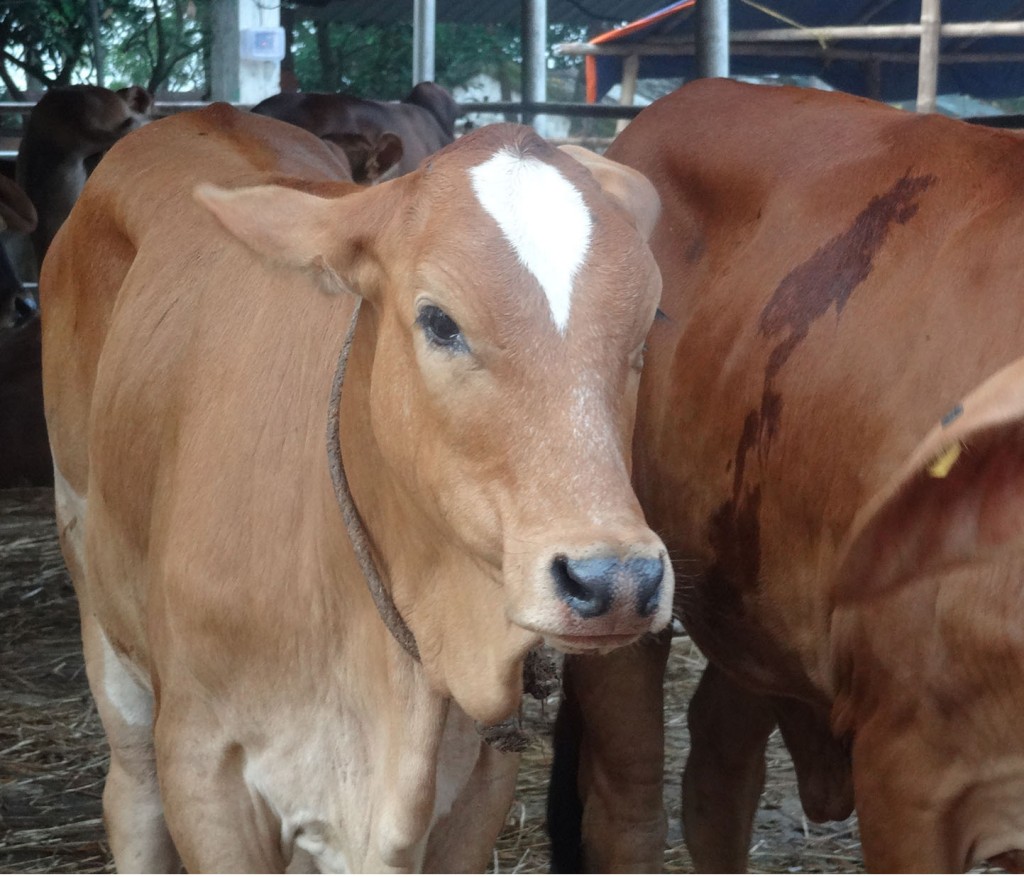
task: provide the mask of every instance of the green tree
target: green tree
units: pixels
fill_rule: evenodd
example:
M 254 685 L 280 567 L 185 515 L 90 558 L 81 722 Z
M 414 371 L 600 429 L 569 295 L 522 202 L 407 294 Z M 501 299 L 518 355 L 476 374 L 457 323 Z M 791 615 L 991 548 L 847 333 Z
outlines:
M 294 70 L 303 91 L 343 91 L 382 100 L 401 99 L 411 88 L 413 31 L 411 24 L 402 23 L 383 26 L 355 25 L 326 20 L 296 21 L 293 39 Z M 508 24 L 475 24 L 439 23 L 436 32 L 435 56 L 436 82 L 450 89 L 481 73 L 491 75 L 501 83 L 505 94 L 519 89 L 522 48 L 518 26 Z M 548 29 L 551 43 L 583 38 L 580 29 L 553 25 Z M 576 58 L 557 58 L 552 65 L 558 67 L 576 66 Z
M 9 94 L 16 100 L 24 95 L 15 77 L 38 83 L 45 87 L 70 84 L 76 71 L 87 56 L 90 36 L 88 13 L 88 0 L 13 0 L 0 10 L 0 42 L 3 63 L 0 67 L 0 76 Z
M 203 45 L 209 34 L 208 21 L 209 0 L 139 0 L 126 4 L 117 16 L 110 16 L 108 29 L 109 67 L 117 72 L 120 81 L 115 86 L 141 84 L 154 93 L 163 88 L 174 90 L 202 87 L 206 78 L 203 62 Z
M 103 50 L 106 71 L 112 75 L 104 83 L 116 87 L 139 83 L 154 91 L 166 86 L 192 87 L 203 82 L 202 46 L 209 29 L 203 27 L 210 0 L 11 0 L 0 9 L 0 77 L 9 95 L 16 100 L 25 97 L 23 82 L 31 89 L 97 81 L 96 35 Z

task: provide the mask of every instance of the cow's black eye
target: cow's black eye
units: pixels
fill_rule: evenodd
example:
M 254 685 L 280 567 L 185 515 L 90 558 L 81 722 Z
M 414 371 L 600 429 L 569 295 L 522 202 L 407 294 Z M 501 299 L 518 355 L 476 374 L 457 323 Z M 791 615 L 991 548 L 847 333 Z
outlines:
M 417 318 L 417 323 L 422 327 L 428 341 L 434 345 L 455 352 L 467 352 L 468 347 L 457 323 L 446 313 L 440 308 L 434 305 L 425 305 L 420 308 Z

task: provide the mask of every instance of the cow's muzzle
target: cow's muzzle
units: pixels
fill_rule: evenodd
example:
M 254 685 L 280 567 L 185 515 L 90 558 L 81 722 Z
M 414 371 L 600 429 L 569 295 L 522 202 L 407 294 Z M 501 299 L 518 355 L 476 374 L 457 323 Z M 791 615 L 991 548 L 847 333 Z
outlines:
M 635 614 L 641 618 L 648 618 L 656 612 L 659 606 L 665 571 L 665 564 L 661 554 L 651 557 L 646 556 L 623 558 L 612 556 L 571 557 L 563 555 L 557 555 L 550 566 L 558 596 L 572 611 L 583 619 L 592 619 L 607 615 L 620 595 L 632 603 Z

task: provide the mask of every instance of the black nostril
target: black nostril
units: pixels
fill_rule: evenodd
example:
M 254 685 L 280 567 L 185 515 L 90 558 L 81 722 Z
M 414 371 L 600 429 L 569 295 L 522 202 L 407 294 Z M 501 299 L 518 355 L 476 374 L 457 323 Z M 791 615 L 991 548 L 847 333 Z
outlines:
M 605 614 L 611 606 L 615 581 L 621 563 L 615 558 L 599 558 L 574 559 L 559 555 L 552 561 L 552 573 L 555 579 L 558 593 L 562 600 L 583 618 L 593 618 Z
M 628 578 L 634 585 L 636 589 L 636 605 L 638 614 L 642 617 L 647 617 L 655 613 L 659 607 L 661 591 L 661 586 L 664 576 L 664 562 L 662 556 L 656 557 L 642 557 L 632 558 L 625 562 L 626 571 Z

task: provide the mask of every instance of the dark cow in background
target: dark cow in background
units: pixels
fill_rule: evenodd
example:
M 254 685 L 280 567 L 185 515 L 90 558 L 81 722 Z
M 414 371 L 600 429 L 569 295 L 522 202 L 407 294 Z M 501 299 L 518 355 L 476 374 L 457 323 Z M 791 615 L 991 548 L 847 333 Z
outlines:
M 40 321 L 36 313 L 16 325 L 0 330 L 0 489 L 15 487 L 45 486 L 53 484 L 53 471 L 44 415 L 41 366 Z
M 0 247 L 0 488 L 49 485 L 54 481 L 44 417 L 41 378 L 40 327 L 34 299 L 25 293 L 20 279 L 4 247 Z M 24 192 L 9 178 L 0 175 L 0 225 L 5 233 L 27 234 L 35 228 L 37 214 Z
M 607 156 L 641 171 L 656 185 L 664 209 L 651 243 L 664 278 L 663 313 L 650 333 L 634 443 L 634 481 L 645 513 L 677 562 L 677 612 L 710 662 L 689 707 L 691 747 L 683 781 L 683 826 L 697 872 L 743 870 L 765 772 L 765 741 L 777 725 L 793 756 L 804 810 L 815 822 L 843 818 L 857 805 L 865 864 L 870 870 L 948 872 L 991 860 L 1020 867 L 1024 843 L 1024 443 L 1024 142 L 1017 136 L 933 116 L 918 116 L 845 95 L 708 80 L 687 86 L 644 110 L 616 141 Z M 557 868 L 654 871 L 664 851 L 661 689 L 667 643 L 663 640 L 608 656 L 568 658 L 551 807 Z
M 355 182 L 369 183 L 408 173 L 417 168 L 422 160 L 454 140 L 458 106 L 446 90 L 432 82 L 424 82 L 415 86 L 409 95 L 399 103 L 368 100 L 345 94 L 304 93 L 282 93 L 266 99 L 252 108 L 254 113 L 270 116 L 306 129 L 347 155 Z
M 10 235 L 23 236 L 32 232 L 37 225 L 37 213 L 31 201 L 18 185 L 7 176 L 0 175 L 0 231 L 3 235 L 3 244 L 7 245 Z M 26 296 L 19 275 L 7 252 L 6 246 L 0 246 L 0 330 L 12 327 L 29 316 L 36 310 L 34 300 Z
M 4 249 L 0 251 L 0 488 L 53 484 L 53 472 L 43 408 L 39 319 L 34 298 L 24 292 L 21 280 L 34 278 L 52 238 L 76 202 L 87 177 L 107 149 L 120 138 L 147 121 L 153 98 L 145 90 L 135 86 L 118 91 L 92 86 L 74 86 L 49 90 L 31 111 L 14 170 L 16 182 L 0 175 L 0 216 L 5 230 Z
M 39 215 L 38 225 L 31 238 L 38 266 L 40 265 L 53 237 L 76 201 L 89 174 L 102 156 L 116 141 L 148 121 L 153 98 L 145 89 L 135 86 L 115 91 L 93 85 L 80 85 L 49 89 L 32 110 L 19 149 L 16 167 L 16 180 L 34 204 Z

